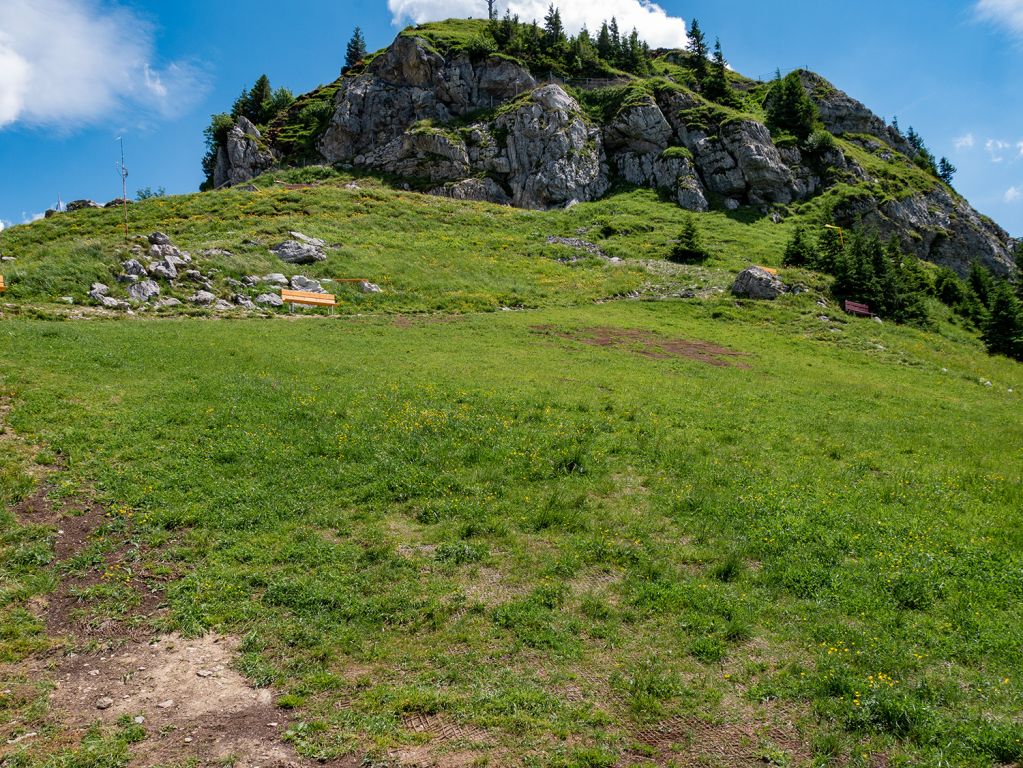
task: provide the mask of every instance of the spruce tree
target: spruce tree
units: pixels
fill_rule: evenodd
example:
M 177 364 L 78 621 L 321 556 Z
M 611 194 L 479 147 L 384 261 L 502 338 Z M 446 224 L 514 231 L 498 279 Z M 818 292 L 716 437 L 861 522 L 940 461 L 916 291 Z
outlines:
M 607 21 L 604 21 L 597 37 L 596 46 L 599 57 L 605 61 L 610 62 L 613 58 L 614 51 L 610 32 Z
M 995 286 L 992 273 L 976 260 L 972 262 L 968 278 L 968 282 L 973 291 L 984 307 L 990 308 Z
M 817 252 L 806 233 L 805 228 L 800 225 L 794 230 L 793 235 L 786 247 L 783 259 L 783 265 L 796 267 L 811 266 L 817 261 Z
M 708 99 L 728 105 L 732 100 L 731 88 L 728 82 L 726 61 L 724 57 L 720 39 L 716 39 L 714 50 L 713 59 L 709 76 L 704 88 L 704 92 Z
M 679 237 L 673 246 L 669 256 L 669 260 L 676 263 L 689 263 L 703 260 L 708 257 L 701 240 L 695 219 L 692 214 L 687 214 L 684 218 Z
M 942 157 L 938 165 L 938 175 L 945 183 L 951 186 L 955 175 L 958 170 L 947 158 Z
M 983 329 L 983 339 L 989 351 L 993 354 L 1000 354 L 1023 360 L 1023 309 L 1006 281 L 999 281 L 992 291 L 989 317 Z
M 768 97 L 766 105 L 768 128 L 774 131 L 779 130 L 790 133 L 801 141 L 805 141 L 816 128 L 819 118 L 818 109 L 805 90 L 798 72 L 792 72 L 784 78 L 775 82 Z
M 612 17 L 610 24 L 611 52 L 610 61 L 616 65 L 620 63 L 622 55 L 622 40 L 618 23 L 616 17 Z
M 545 17 L 544 32 L 544 37 L 546 45 L 550 48 L 554 48 L 566 41 L 564 29 L 559 9 L 551 4 L 548 12 Z
M 346 51 L 345 67 L 349 69 L 358 65 L 367 55 L 366 43 L 361 28 L 357 26 L 354 31 L 352 37 L 347 46 Z
M 687 49 L 691 56 L 693 70 L 698 83 L 702 86 L 707 77 L 707 58 L 708 50 L 705 37 L 700 27 L 698 20 L 694 18 L 689 33 L 689 41 Z

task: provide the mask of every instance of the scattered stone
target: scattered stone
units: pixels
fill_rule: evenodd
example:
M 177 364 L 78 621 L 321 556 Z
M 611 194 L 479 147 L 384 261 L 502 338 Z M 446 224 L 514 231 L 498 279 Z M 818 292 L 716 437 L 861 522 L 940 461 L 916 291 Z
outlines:
M 283 306 L 283 300 L 280 295 L 267 293 L 257 296 L 254 301 L 258 305 L 274 307 L 279 307 Z
M 135 275 L 119 274 L 116 276 L 116 280 L 120 283 L 124 283 L 129 284 L 138 282 L 141 278 Z
M 229 277 L 224 279 L 224 282 L 230 287 L 237 289 L 244 287 L 246 283 Z
M 991 381 L 987 380 L 981 380 L 982 385 L 988 388 L 992 388 L 993 387 L 993 383 Z
M 604 252 L 594 243 L 577 238 L 568 238 L 553 236 L 548 236 L 546 240 L 548 245 L 563 245 L 578 250 L 584 251 L 594 256 L 603 257 L 605 256 Z
M 163 261 L 151 263 L 148 268 L 149 273 L 156 277 L 162 278 L 168 280 L 174 280 L 179 276 L 175 265 L 166 260 Z
M 352 191 L 355 191 L 360 189 L 359 185 L 355 182 L 351 182 L 345 186 L 345 189 Z
M 787 286 L 776 276 L 760 267 L 752 266 L 739 274 L 732 288 L 732 293 L 737 296 L 754 299 L 769 300 L 775 299 L 788 291 Z
M 783 219 L 780 213 L 776 212 L 772 212 L 770 217 L 773 224 L 778 224 L 782 223 Z
M 259 276 L 252 275 L 248 275 L 243 277 L 241 281 L 242 284 L 247 287 L 251 287 L 259 284 L 261 280 Z
M 147 237 L 148 241 L 151 245 L 158 246 L 163 246 L 172 245 L 172 241 L 167 234 L 160 232 L 154 232 Z
M 740 206 L 740 202 L 733 198 L 727 198 L 724 202 L 724 206 L 727 210 L 732 211 L 737 210 Z
M 69 212 L 73 212 L 85 209 L 99 209 L 103 207 L 93 200 L 76 200 L 67 204 L 66 209 Z
M 232 257 L 233 253 L 227 250 L 214 248 L 215 249 L 208 249 L 200 251 L 200 255 L 208 258 L 227 257 Z
M 167 297 L 159 299 L 154 305 L 155 309 L 163 309 L 177 307 L 182 305 L 181 301 L 172 297 Z
M 128 287 L 127 291 L 130 297 L 136 301 L 145 302 L 160 295 L 161 290 L 159 285 L 154 280 L 143 280 Z
M 107 309 L 120 310 L 126 310 L 130 308 L 126 301 L 120 300 L 107 296 L 102 296 L 95 300 L 102 306 Z
M 140 725 L 145 723 L 147 719 L 143 716 L 140 715 L 133 718 L 133 722 L 136 724 Z
M 800 295 L 804 293 L 809 292 L 809 287 L 804 284 L 798 283 L 790 287 L 790 292 L 794 295 Z
M 114 700 L 109 697 L 103 697 L 98 699 L 96 703 L 96 708 L 100 710 L 105 710 L 110 708 L 114 704 Z
M 289 240 L 271 249 L 272 252 L 285 262 L 295 264 L 309 264 L 325 260 L 326 256 L 319 247 L 300 242 L 296 240 Z
M 140 277 L 147 277 L 148 274 L 144 266 L 137 259 L 130 259 L 122 262 L 122 267 L 123 271 L 126 275 Z
M 208 291 L 203 290 L 199 290 L 187 299 L 189 302 L 200 306 L 209 306 L 213 304 L 217 301 L 217 297 Z
M 882 325 L 883 323 L 882 319 L 879 316 L 875 316 L 871 319 L 877 324 Z
M 382 293 L 382 288 L 378 285 L 367 281 L 360 283 L 361 292 L 373 294 Z
M 7 263 L 16 261 L 16 257 L 8 256 L 2 256 L 4 257 L 0 257 L 0 261 Z
M 192 282 L 199 283 L 205 283 L 206 281 L 204 277 L 199 270 L 190 269 L 192 270 L 187 270 L 183 273 L 183 277 L 188 280 Z
M 157 704 L 157 707 L 163 709 L 168 709 L 174 707 L 175 703 L 174 700 L 166 700 Z
M 253 310 L 257 309 L 256 305 L 247 296 L 239 294 L 234 297 L 235 303 L 240 307 L 249 310 Z
M 59 214 L 60 212 L 54 209 L 47 209 L 44 214 L 44 218 L 48 219 Z
M 317 238 L 313 238 L 296 231 L 289 231 L 289 234 L 293 239 L 308 245 L 318 248 L 323 248 L 327 245 L 325 241 Z
M 311 279 L 302 275 L 295 275 L 290 282 L 290 286 L 292 290 L 319 293 L 327 293 L 319 281 Z
M 197 676 L 201 678 L 207 678 L 212 677 L 214 673 L 209 670 L 201 669 L 196 672 Z
M 109 288 L 107 285 L 100 283 L 93 283 L 88 295 L 93 300 L 99 301 L 103 298 L 108 296 L 109 292 Z
M 134 203 L 131 199 L 118 198 L 110 201 L 103 206 L 105 208 L 111 208 L 123 206 L 124 204 L 130 205 Z
M 149 255 L 155 261 L 163 261 L 176 267 L 182 267 L 191 262 L 191 258 L 190 254 L 183 252 L 175 246 L 171 245 L 158 245 L 150 246 Z
M 234 305 L 227 301 L 222 299 L 218 299 L 213 308 L 219 311 L 230 310 L 234 309 Z
M 73 305 L 75 302 L 74 298 L 71 296 L 63 296 L 60 300 L 64 303 Z
M 275 285 L 284 286 L 290 285 L 287 277 L 280 273 L 271 273 L 262 277 L 262 282 Z

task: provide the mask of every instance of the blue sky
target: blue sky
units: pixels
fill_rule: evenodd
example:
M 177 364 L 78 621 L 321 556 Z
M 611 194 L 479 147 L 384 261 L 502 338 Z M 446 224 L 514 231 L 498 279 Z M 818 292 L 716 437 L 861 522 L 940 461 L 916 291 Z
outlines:
M 263 73 L 298 93 L 334 79 L 340 68 L 345 45 L 355 25 L 363 27 L 371 49 L 388 44 L 398 29 L 396 15 L 406 20 L 468 15 L 485 0 L 297 0 L 284 5 L 278 0 L 134 0 L 0 0 L 0 221 L 9 226 L 31 219 L 61 199 L 91 198 L 103 202 L 120 196 L 117 137 L 125 137 L 130 195 L 143 186 L 165 187 L 170 194 L 195 191 L 201 181 L 202 131 L 211 113 L 226 110 L 241 89 Z M 1019 83 L 1023 82 L 1023 0 L 860 0 L 856 3 L 809 0 L 762 1 L 664 0 L 656 6 L 642 0 L 560 0 L 567 22 L 615 14 L 629 26 L 635 23 L 653 44 L 667 44 L 682 36 L 682 22 L 696 17 L 710 37 L 720 36 L 731 64 L 739 71 L 755 76 L 806 65 L 887 118 L 897 115 L 903 128 L 914 125 L 937 156 L 947 155 L 960 169 L 955 185 L 978 208 L 1017 235 L 1023 235 L 1023 111 Z M 549 0 L 506 0 L 527 17 Z

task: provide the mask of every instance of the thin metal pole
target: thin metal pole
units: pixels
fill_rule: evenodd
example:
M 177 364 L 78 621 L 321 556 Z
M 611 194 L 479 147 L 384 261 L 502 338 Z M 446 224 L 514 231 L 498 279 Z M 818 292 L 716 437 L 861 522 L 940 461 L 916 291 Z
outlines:
M 124 214 L 124 224 L 125 238 L 126 242 L 130 240 L 128 214 L 128 204 L 126 190 L 126 180 L 128 176 L 128 172 L 124 162 L 124 148 L 123 137 L 119 137 L 121 153 L 121 159 L 118 167 L 118 171 L 122 181 L 122 202 Z

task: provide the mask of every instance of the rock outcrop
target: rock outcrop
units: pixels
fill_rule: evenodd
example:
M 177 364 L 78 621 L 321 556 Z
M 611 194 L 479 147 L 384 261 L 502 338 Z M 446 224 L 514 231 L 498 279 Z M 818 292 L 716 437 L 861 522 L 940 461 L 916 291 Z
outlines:
M 615 179 L 656 190 L 689 211 L 707 211 L 712 203 L 731 211 L 745 205 L 778 215 L 773 209 L 809 199 L 838 182 L 884 189 L 889 180 L 875 177 L 838 147 L 811 156 L 788 144 L 776 145 L 767 127 L 757 120 L 709 102 L 683 86 L 663 80 L 623 91 L 620 108 L 604 107 L 600 117 L 585 109 L 560 82 L 539 83 L 522 64 L 501 55 L 440 54 L 428 41 L 407 30 L 365 68 L 343 78 L 335 96 L 334 111 L 316 145 L 325 162 L 410 180 L 435 194 L 452 198 L 545 209 L 598 199 L 608 191 Z M 847 198 L 835 213 L 843 224 L 859 220 L 877 227 L 883 235 L 897 234 L 915 254 L 964 273 L 975 257 L 1000 274 L 1011 270 L 1011 241 L 1001 229 L 978 214 L 935 178 L 932 189 L 901 199 L 889 193 Z M 914 153 L 906 138 L 863 105 L 812 72 L 799 73 L 828 131 L 859 143 L 876 140 L 898 163 Z M 238 122 L 218 163 L 217 182 L 248 179 L 277 160 L 253 126 Z
M 240 116 L 228 133 L 225 145 L 218 150 L 214 176 L 214 187 L 218 189 L 223 187 L 242 184 L 254 178 L 273 166 L 279 159 L 278 154 L 266 145 L 258 128 L 244 116 Z
M 751 266 L 739 274 L 732 288 L 732 293 L 740 297 L 761 300 L 773 300 L 788 292 L 788 288 L 777 276 L 763 268 L 756 266 Z

